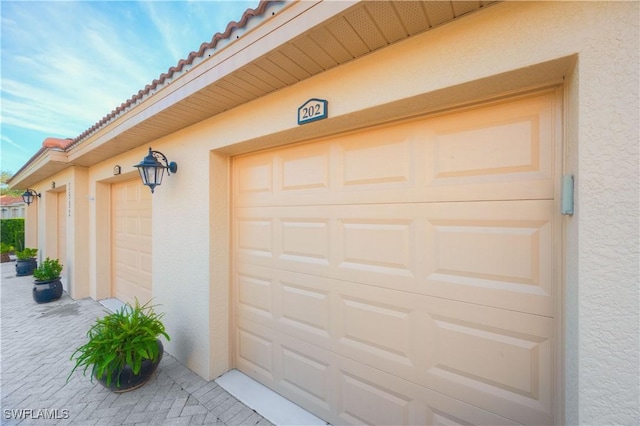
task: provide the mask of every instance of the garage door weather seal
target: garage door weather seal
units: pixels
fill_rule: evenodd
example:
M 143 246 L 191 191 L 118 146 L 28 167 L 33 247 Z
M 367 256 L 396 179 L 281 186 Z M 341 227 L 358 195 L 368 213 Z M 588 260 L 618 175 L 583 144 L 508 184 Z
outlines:
M 239 400 L 275 425 L 327 425 L 328 423 L 312 414 L 237 370 L 231 370 L 215 380 L 216 383 Z

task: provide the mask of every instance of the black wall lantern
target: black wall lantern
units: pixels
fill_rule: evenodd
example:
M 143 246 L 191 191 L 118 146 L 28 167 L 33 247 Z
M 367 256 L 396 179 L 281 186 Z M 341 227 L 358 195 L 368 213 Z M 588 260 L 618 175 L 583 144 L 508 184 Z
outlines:
M 177 165 L 174 161 L 169 163 L 165 155 L 158 151 L 153 151 L 151 147 L 149 149 L 149 154 L 138 164 L 133 167 L 137 167 L 144 185 L 149 186 L 153 194 L 155 187 L 161 185 L 165 169 L 167 169 L 167 174 L 176 173 L 177 171 Z M 163 164 L 158 160 L 161 160 L 165 163 Z
M 32 189 L 28 189 L 22 194 L 22 198 L 24 202 L 28 205 L 30 205 L 33 201 L 36 196 L 39 198 L 41 197 L 41 194 Z

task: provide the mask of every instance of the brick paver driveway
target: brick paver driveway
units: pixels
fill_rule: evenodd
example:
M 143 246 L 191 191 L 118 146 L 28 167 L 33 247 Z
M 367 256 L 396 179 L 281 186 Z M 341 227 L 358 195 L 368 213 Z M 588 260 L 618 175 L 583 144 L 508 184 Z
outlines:
M 69 358 L 75 349 L 86 341 L 86 332 L 97 316 L 105 315 L 103 306 L 91 299 L 73 300 L 65 293 L 59 301 L 39 305 L 34 302 L 31 293 L 33 276 L 15 277 L 15 262 L 2 263 L 0 291 L 1 307 L 0 371 L 1 425 L 32 425 L 73 424 L 82 426 L 115 424 L 156 425 L 270 425 L 268 421 L 251 409 L 245 406 L 214 382 L 207 382 L 178 362 L 166 351 L 153 379 L 144 386 L 131 392 L 115 394 L 77 372 L 66 382 L 73 365 Z

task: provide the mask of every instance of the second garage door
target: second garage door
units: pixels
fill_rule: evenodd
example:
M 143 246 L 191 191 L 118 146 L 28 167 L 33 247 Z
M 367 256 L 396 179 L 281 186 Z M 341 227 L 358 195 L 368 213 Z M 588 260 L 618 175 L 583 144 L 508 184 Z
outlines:
M 112 296 L 124 302 L 133 303 L 136 297 L 142 305 L 152 298 L 152 282 L 151 255 L 152 251 L 151 208 L 151 194 L 147 187 L 143 186 L 138 178 L 130 181 L 112 184 L 112 195 L 111 199 L 112 215 Z
M 558 370 L 560 341 L 556 333 L 560 233 L 554 198 L 559 155 L 559 99 L 554 89 L 503 101 L 304 144 L 236 157 L 233 162 L 233 224 L 235 323 L 235 361 L 238 369 L 334 424 L 553 424 L 558 411 Z

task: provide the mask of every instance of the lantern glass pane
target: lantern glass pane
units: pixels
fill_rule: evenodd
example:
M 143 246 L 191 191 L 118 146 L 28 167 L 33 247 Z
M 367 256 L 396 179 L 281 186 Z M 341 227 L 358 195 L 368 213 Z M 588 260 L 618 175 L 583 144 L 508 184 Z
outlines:
M 162 182 L 164 171 L 164 167 L 157 167 L 159 168 L 155 168 L 154 178 L 154 182 L 158 185 L 160 185 Z

